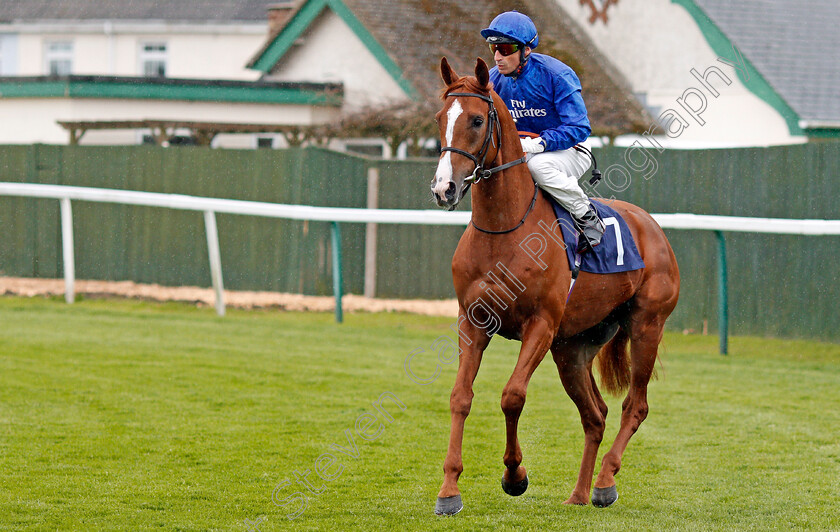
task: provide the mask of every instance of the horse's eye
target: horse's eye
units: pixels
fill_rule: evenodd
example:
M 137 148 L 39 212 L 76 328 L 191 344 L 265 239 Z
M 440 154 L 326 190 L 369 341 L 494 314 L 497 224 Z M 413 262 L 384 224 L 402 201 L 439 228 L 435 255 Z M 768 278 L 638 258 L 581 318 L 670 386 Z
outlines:
M 483 117 L 475 117 L 472 122 L 472 126 L 475 128 L 479 128 L 484 122 L 484 121 Z

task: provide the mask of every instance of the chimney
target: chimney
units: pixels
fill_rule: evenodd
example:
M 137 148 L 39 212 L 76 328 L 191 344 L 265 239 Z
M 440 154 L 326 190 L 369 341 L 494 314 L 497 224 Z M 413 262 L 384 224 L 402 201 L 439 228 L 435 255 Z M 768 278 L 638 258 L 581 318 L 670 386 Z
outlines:
M 281 28 L 285 25 L 297 3 L 297 0 L 282 0 L 266 6 L 267 12 L 268 26 L 269 34 L 274 35 L 279 32 Z

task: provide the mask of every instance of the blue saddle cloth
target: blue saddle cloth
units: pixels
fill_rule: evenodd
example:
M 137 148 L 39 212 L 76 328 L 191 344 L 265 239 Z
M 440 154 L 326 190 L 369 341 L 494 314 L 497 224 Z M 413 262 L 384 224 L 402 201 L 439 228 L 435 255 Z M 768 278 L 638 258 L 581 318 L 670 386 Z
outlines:
M 645 265 L 639 253 L 632 235 L 624 219 L 612 208 L 596 200 L 590 200 L 597 211 L 599 216 L 606 226 L 606 230 L 599 245 L 581 255 L 582 260 L 580 266 L 580 271 L 602 274 L 625 272 L 644 268 Z M 562 207 L 552 198 L 547 194 L 551 202 L 563 233 L 570 268 L 574 267 L 577 246 L 579 234 L 569 212 Z

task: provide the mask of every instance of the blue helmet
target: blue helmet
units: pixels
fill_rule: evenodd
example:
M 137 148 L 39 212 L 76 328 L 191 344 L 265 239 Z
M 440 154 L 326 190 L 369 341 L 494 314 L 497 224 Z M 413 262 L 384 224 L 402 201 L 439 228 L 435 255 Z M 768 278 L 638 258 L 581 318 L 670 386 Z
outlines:
M 539 39 L 536 27 L 530 18 L 525 14 L 515 11 L 509 11 L 498 15 L 491 23 L 489 27 L 481 31 L 481 35 L 489 42 L 492 37 L 500 37 L 512 40 L 522 45 L 535 49 L 538 45 Z

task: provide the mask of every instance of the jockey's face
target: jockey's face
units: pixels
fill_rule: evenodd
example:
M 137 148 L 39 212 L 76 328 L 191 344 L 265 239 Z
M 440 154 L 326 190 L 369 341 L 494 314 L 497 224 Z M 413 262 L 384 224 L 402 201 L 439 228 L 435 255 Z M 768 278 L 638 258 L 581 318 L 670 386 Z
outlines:
M 525 58 L 529 55 L 531 50 L 529 47 L 525 47 L 524 50 L 520 50 L 508 56 L 503 56 L 500 51 L 496 50 L 494 54 L 494 60 L 500 73 L 504 75 L 509 75 L 515 72 L 520 63 L 520 58 L 521 54 L 525 54 Z

